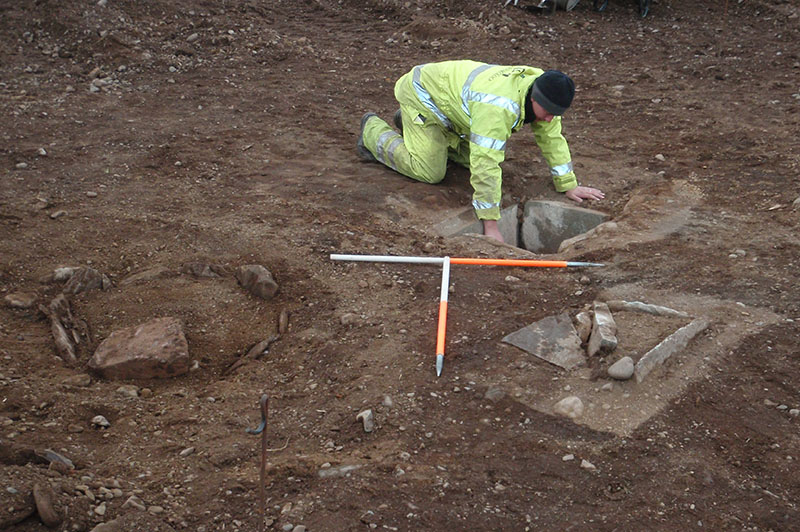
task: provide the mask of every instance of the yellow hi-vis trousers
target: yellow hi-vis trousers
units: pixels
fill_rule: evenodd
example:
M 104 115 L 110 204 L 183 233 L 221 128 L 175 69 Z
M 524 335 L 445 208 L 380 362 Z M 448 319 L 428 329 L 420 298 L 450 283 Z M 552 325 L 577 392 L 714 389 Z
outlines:
M 370 118 L 365 125 L 363 135 L 364 146 L 382 163 L 409 178 L 428 183 L 439 183 L 445 176 L 448 159 L 469 169 L 469 142 L 441 124 L 419 101 L 412 87 L 410 73 L 397 80 L 395 88 L 395 95 L 400 105 L 403 125 L 402 136 L 394 131 L 388 123 L 377 117 Z

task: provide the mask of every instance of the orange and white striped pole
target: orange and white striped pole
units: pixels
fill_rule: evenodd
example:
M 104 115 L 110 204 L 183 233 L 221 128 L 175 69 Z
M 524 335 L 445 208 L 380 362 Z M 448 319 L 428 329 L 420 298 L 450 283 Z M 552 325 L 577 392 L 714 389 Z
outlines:
M 520 259 L 471 258 L 450 258 L 450 264 L 475 265 L 485 265 L 515 267 L 541 267 L 556 268 L 579 267 L 600 267 L 605 265 L 600 263 L 565 261 Z M 331 260 L 371 262 L 408 263 L 429 264 L 442 264 L 444 259 L 440 257 L 425 257 L 378 255 L 354 255 L 330 254 Z
M 444 256 L 443 263 L 442 279 L 440 297 L 438 322 L 436 352 L 436 369 L 437 377 L 441 375 L 443 367 L 445 347 L 446 329 L 448 300 L 450 269 L 450 257 Z

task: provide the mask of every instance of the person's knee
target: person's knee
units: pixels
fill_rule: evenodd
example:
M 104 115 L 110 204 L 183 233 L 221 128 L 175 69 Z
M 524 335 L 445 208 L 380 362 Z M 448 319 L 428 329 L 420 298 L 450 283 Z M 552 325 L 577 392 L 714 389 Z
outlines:
M 440 182 L 444 179 L 446 171 L 446 165 L 442 166 L 421 165 L 417 172 L 417 179 L 426 183 L 435 184 Z

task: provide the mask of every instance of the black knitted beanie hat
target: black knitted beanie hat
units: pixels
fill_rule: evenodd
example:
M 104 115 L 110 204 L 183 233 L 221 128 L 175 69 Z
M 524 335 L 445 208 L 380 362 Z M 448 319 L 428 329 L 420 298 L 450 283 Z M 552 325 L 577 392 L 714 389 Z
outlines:
M 535 80 L 532 91 L 532 96 L 535 101 L 551 114 L 558 116 L 563 115 L 572 102 L 575 91 L 574 83 L 570 77 L 560 71 L 554 70 L 547 70 Z

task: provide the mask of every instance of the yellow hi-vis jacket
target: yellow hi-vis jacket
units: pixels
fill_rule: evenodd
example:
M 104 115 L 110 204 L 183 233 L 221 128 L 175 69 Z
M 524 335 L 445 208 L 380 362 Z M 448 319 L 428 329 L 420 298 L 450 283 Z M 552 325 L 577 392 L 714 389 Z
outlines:
M 504 160 L 506 143 L 511 133 L 521 128 L 525 117 L 525 100 L 532 83 L 545 71 L 532 67 L 491 65 L 468 60 L 459 60 L 427 64 L 416 67 L 409 73 L 414 90 L 427 115 L 434 117 L 443 127 L 452 131 L 469 142 L 469 163 L 471 174 L 470 182 L 474 190 L 473 206 L 479 219 L 500 219 L 502 171 L 499 164 Z M 536 141 L 549 165 L 556 190 L 562 192 L 575 188 L 577 183 L 567 142 L 561 133 L 561 117 L 554 117 L 551 122 L 533 121 L 531 125 Z

